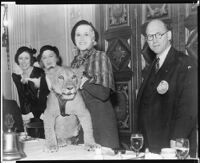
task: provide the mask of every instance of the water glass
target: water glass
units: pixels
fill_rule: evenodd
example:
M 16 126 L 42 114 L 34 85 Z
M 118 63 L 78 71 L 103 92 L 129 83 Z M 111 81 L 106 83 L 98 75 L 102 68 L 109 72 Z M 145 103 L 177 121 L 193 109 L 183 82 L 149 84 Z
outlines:
M 130 143 L 131 141 L 131 149 L 136 152 L 136 158 L 139 156 L 139 152 L 143 145 L 144 140 L 143 135 L 138 133 L 133 133 L 135 134 L 131 134 Z
M 186 159 L 188 157 L 189 151 L 189 140 L 185 138 L 179 138 L 175 140 L 175 147 L 177 155 L 177 158 L 180 159 Z

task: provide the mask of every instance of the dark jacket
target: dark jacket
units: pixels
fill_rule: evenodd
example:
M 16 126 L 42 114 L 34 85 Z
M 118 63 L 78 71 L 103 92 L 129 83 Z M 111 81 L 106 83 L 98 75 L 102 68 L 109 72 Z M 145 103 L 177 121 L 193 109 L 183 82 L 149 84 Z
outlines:
M 117 125 L 116 117 L 114 111 L 114 110 L 110 101 L 110 88 L 105 87 L 101 85 L 94 84 L 87 81 L 88 82 L 84 83 L 83 88 L 81 91 L 84 100 L 87 108 L 89 109 L 91 115 L 93 128 L 94 136 L 96 142 L 101 145 L 106 147 L 115 148 L 119 148 L 119 139 Z
M 27 81 L 29 82 L 25 84 L 21 83 L 21 75 L 13 73 L 12 76 L 14 82 L 17 88 L 19 99 L 20 105 L 20 109 L 22 114 L 27 114 L 30 112 L 32 112 L 35 118 L 39 118 L 42 113 L 44 112 L 45 107 L 44 105 L 40 105 L 39 100 L 39 89 L 37 88 L 35 88 L 34 83 L 31 81 Z M 34 67 L 31 73 L 30 78 L 37 78 L 41 77 L 42 74 L 44 74 L 44 72 L 42 69 L 35 67 Z M 41 92 L 40 93 L 41 95 Z
M 101 145 L 106 147 L 115 148 L 119 148 L 119 138 L 117 126 L 117 121 L 115 113 L 112 105 L 110 99 L 110 90 L 114 90 L 114 82 L 111 62 L 105 52 L 97 50 L 94 48 L 89 49 L 91 50 L 86 50 L 82 55 L 78 49 L 76 52 L 77 54 L 71 64 L 72 68 L 80 68 L 82 65 L 85 68 L 84 75 L 90 79 L 84 83 L 83 88 L 81 91 L 84 101 L 87 107 L 90 112 L 92 121 L 94 136 L 96 142 Z
M 151 65 L 144 80 L 138 93 L 137 99 L 138 119 L 138 129 L 144 134 L 145 146 L 149 148 L 152 152 L 160 152 L 161 148 L 168 147 L 170 146 L 170 141 L 171 139 L 175 140 L 177 138 L 190 138 L 190 154 L 194 155 L 197 143 L 195 138 L 197 123 L 197 68 L 194 66 L 193 61 L 190 57 L 176 50 L 172 47 L 169 52 L 162 66 L 159 70 L 154 76 L 153 71 L 153 62 Z M 169 86 L 167 92 L 163 94 L 159 94 L 157 90 L 159 83 L 163 80 L 167 82 Z

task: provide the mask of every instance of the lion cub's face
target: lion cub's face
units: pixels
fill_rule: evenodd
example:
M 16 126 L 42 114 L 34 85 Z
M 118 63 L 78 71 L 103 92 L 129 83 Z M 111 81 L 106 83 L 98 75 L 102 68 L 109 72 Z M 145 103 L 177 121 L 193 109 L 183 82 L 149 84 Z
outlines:
M 74 69 L 67 67 L 61 67 L 60 69 L 55 75 L 54 82 L 53 80 L 52 86 L 53 90 L 57 93 L 61 95 L 62 99 L 71 100 L 73 100 L 76 94 L 78 89 L 79 89 L 81 77 L 82 75 L 82 70 Z

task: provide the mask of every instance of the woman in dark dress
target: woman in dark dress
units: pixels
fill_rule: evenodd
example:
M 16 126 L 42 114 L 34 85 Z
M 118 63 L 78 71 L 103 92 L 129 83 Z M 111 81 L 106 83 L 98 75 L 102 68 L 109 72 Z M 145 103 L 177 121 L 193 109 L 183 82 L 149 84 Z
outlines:
M 87 107 L 90 111 L 92 120 L 95 140 L 97 143 L 103 146 L 113 148 L 119 148 L 119 139 L 117 125 L 116 117 L 112 105 L 110 101 L 110 91 L 114 89 L 114 83 L 111 63 L 105 52 L 96 50 L 94 47 L 97 43 L 98 39 L 98 33 L 91 23 L 84 20 L 80 20 L 82 21 L 77 22 L 73 28 L 71 33 L 71 37 L 73 42 L 77 49 L 76 51 L 76 55 L 74 59 L 71 64 L 72 68 L 78 68 L 83 65 L 85 68 L 84 76 L 82 78 L 82 82 L 80 87 L 82 95 Z
M 19 98 L 20 105 L 20 109 L 22 114 L 23 121 L 28 121 L 26 122 L 33 121 L 41 121 L 40 118 L 41 114 L 44 112 L 45 106 L 40 104 L 41 103 L 39 99 L 39 86 L 35 85 L 32 81 L 28 80 L 33 78 L 35 79 L 39 79 L 43 73 L 44 73 L 42 69 L 33 66 L 34 61 L 36 61 L 36 60 L 33 55 L 34 53 L 35 55 L 36 51 L 37 50 L 29 48 L 25 46 L 21 46 L 17 51 L 15 57 L 15 62 L 19 65 L 21 72 L 17 73 L 12 73 L 12 77 L 17 89 Z

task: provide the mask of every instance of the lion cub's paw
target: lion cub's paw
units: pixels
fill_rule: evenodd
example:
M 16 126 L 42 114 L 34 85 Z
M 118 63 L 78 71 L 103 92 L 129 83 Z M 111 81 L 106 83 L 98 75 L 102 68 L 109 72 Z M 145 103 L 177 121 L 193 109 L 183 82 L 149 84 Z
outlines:
M 47 153 L 51 153 L 59 151 L 58 150 L 58 146 L 50 146 L 44 145 L 43 147 L 43 151 Z
M 68 145 L 71 144 L 70 142 L 65 139 L 58 139 L 58 145 L 59 147 L 63 147 Z
M 101 148 L 101 145 L 95 143 L 93 144 L 85 143 L 84 145 L 84 149 L 88 151 L 95 151 L 95 149 L 100 148 Z

